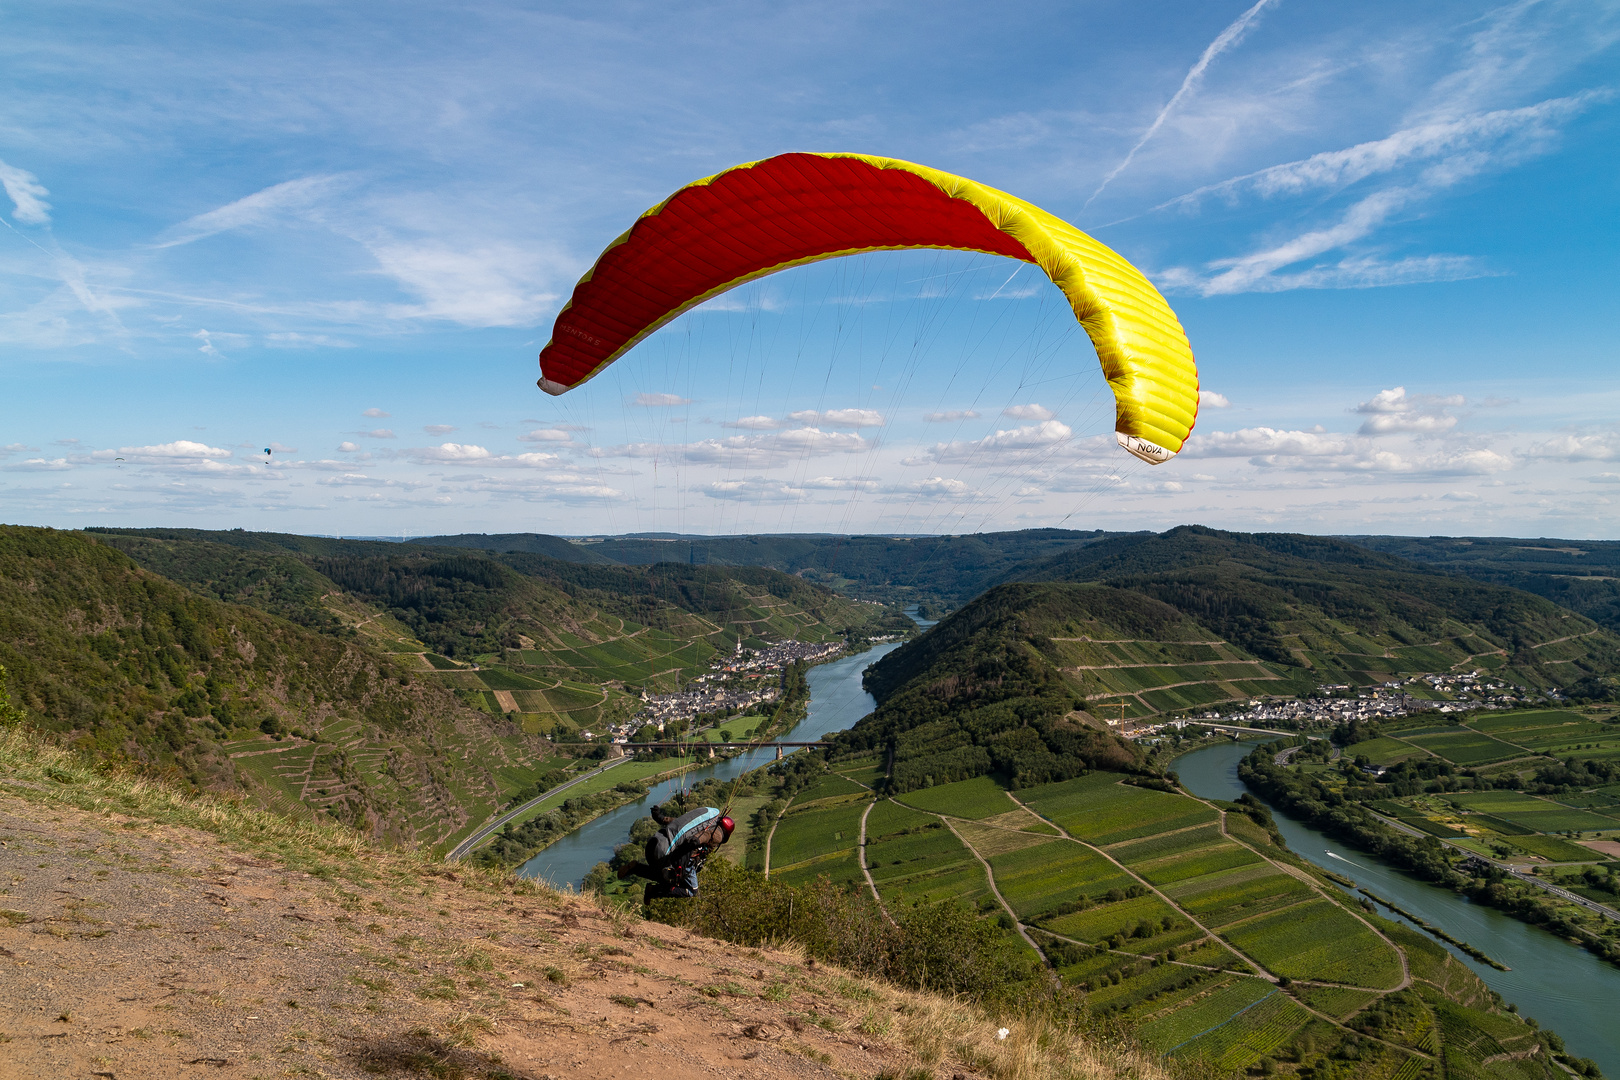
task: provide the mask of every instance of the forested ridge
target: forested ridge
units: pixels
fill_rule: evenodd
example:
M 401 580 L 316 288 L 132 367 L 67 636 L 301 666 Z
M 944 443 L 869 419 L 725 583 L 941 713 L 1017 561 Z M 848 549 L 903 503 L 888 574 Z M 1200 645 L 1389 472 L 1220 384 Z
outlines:
M 1620 639 L 1591 621 L 1523 591 L 1441 574 L 1342 541 L 1286 534 L 1238 534 L 1185 526 L 1163 534 L 1109 537 L 1014 572 L 1014 580 L 990 590 L 872 667 L 865 681 L 879 708 L 838 741 L 846 752 L 894 751 L 893 787 L 900 791 L 991 773 L 1019 786 L 1066 778 L 1093 767 L 1136 768 L 1138 752 L 1086 723 L 1092 700 L 1125 702 L 1163 712 L 1259 694 L 1300 695 L 1323 683 L 1372 684 L 1402 672 L 1444 671 L 1481 662 L 1521 686 L 1562 686 L 1600 697 L 1620 691 Z

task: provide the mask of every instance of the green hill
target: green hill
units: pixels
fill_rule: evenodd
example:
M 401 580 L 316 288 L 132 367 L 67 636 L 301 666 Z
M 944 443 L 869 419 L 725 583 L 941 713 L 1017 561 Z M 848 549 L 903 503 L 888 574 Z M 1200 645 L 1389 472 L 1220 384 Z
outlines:
M 1548 539 L 1358 536 L 1345 538 L 1359 545 L 1446 572 L 1534 593 L 1584 615 L 1614 631 L 1620 631 L 1620 541 L 1603 541 Z
M 822 584 L 852 596 L 888 603 L 921 604 L 925 609 L 961 606 L 1022 562 L 1041 559 L 1110 535 L 1099 531 L 1033 529 L 1008 532 L 945 536 L 848 536 L 815 534 L 714 536 L 668 534 L 614 537 L 573 544 L 537 534 L 432 537 L 419 542 L 505 551 L 532 551 L 578 562 L 590 562 L 593 557 L 626 565 L 673 563 L 735 567 L 766 567 Z M 555 545 L 566 544 L 566 553 Z
M 528 777 L 546 757 L 546 744 L 458 703 L 453 694 L 356 642 L 318 633 L 252 607 L 218 601 L 143 569 L 123 553 L 88 536 L 45 529 L 0 527 L 0 661 L 10 672 L 13 698 L 33 725 L 110 761 L 125 761 L 185 780 L 197 788 L 243 793 L 276 810 L 330 817 L 400 841 L 438 844 L 474 824 L 505 799 L 497 769 Z
M 1067 778 L 1097 765 L 1131 768 L 1136 751 L 1101 734 L 1097 718 L 1146 718 L 1266 695 L 1301 695 L 1321 684 L 1375 685 L 1403 674 L 1488 669 L 1524 687 L 1607 687 L 1620 667 L 1620 637 L 1531 593 L 1443 575 L 1337 540 L 1276 534 L 1250 536 L 1186 526 L 1165 534 L 1107 538 L 1015 572 L 1026 580 L 996 586 L 872 667 L 865 680 L 880 706 L 839 741 L 847 753 L 894 749 L 893 789 L 900 791 L 994 773 L 1020 786 Z
M 1594 622 L 1531 593 L 1445 574 L 1340 540 L 1291 534 L 1238 534 L 1187 525 L 1159 535 L 1118 536 L 1010 573 L 1011 580 L 1090 581 L 1130 590 L 1162 601 L 1200 622 L 1231 645 L 1280 668 L 1308 668 L 1317 682 L 1367 685 L 1400 673 L 1488 668 L 1530 687 L 1572 686 L 1614 674 L 1620 639 Z
M 77 533 L 0 526 L 0 658 L 32 723 L 90 751 L 182 777 L 198 788 L 240 792 L 277 809 L 338 818 L 393 838 L 435 845 L 455 841 L 513 795 L 564 764 L 570 749 L 537 737 L 604 729 L 639 708 L 639 689 L 672 690 L 741 640 L 835 640 L 910 626 L 899 611 L 851 601 L 779 572 L 754 568 L 584 566 L 532 554 L 496 555 L 459 549 L 232 531 L 160 530 Z

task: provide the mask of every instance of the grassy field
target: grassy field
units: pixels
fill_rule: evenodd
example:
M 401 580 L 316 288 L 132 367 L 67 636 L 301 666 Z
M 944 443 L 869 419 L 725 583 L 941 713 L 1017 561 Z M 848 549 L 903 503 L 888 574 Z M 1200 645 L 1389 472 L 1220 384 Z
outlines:
M 868 787 L 873 787 L 887 775 L 881 759 L 865 758 L 846 762 L 839 762 L 832 765 L 833 771 Z
M 1589 831 L 1618 828 L 1620 823 L 1617 819 L 1589 811 L 1566 807 L 1549 801 L 1509 790 L 1453 795 L 1452 801 L 1463 807 L 1500 818 L 1536 832 Z
M 802 803 L 814 800 L 838 796 L 864 795 L 869 793 L 868 789 L 836 773 L 829 773 L 795 796 L 795 803 Z
M 1020 800 L 1076 837 L 1098 845 L 1108 845 L 1216 820 L 1217 811 L 1185 796 L 1125 785 L 1116 774 L 1097 773 L 1074 780 L 1031 788 L 1020 794 Z
M 903 803 L 926 811 L 976 820 L 997 816 L 1017 810 L 1002 787 L 989 777 L 978 777 L 964 781 L 916 790 L 897 797 Z
M 865 808 L 861 804 L 787 813 L 777 825 L 771 843 L 771 867 L 773 875 L 779 868 L 787 870 L 798 864 L 840 851 L 848 851 L 852 858 L 858 837 L 860 818 Z
M 1520 748 L 1497 740 L 1481 733 L 1462 729 L 1458 731 L 1424 735 L 1401 735 L 1403 739 L 1458 765 L 1469 765 L 1521 756 L 1524 752 Z
M 1346 983 L 1377 989 L 1390 989 L 1400 981 L 1400 961 L 1395 951 L 1367 927 L 1338 905 L 1322 899 L 1247 921 L 1223 934 L 1231 944 L 1276 974 L 1296 978 Z
M 1076 844 L 1062 840 L 1049 840 L 1018 850 L 989 857 L 999 890 L 1021 919 L 1029 919 L 1081 896 L 1103 896 L 1111 889 L 1124 889 L 1134 882 L 1128 875 L 1102 857 Z
M 869 842 L 866 851 L 871 874 L 885 904 L 952 899 L 974 904 L 989 893 L 988 880 L 980 863 L 955 835 L 941 825 L 936 817 L 934 827 L 875 843 Z
M 1129 939 L 1134 935 L 1148 939 L 1160 932 L 1185 924 L 1185 919 L 1171 907 L 1155 896 L 1149 895 L 1096 905 L 1083 911 L 1045 920 L 1040 925 L 1056 934 L 1095 944 L 1114 938 Z M 1153 932 L 1137 934 L 1138 928 Z M 1170 928 L 1163 925 L 1167 919 L 1171 922 Z

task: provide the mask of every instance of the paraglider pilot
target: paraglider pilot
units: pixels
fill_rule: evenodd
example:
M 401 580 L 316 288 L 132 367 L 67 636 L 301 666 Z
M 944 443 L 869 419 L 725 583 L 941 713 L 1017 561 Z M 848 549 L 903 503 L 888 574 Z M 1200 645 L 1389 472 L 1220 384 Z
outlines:
M 735 826 L 734 821 L 715 807 L 700 807 L 677 817 L 672 816 L 659 806 L 655 806 L 650 814 L 661 827 L 645 844 L 645 861 L 625 865 L 617 874 L 623 880 L 637 875 L 651 880 L 645 891 L 646 900 L 697 896 L 699 887 L 698 875 L 709 854 L 729 840 Z

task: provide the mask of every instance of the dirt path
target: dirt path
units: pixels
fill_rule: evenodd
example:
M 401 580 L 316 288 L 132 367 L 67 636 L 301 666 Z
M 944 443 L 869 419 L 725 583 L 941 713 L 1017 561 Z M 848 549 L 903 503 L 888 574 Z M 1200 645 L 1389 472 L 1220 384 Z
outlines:
M 948 818 L 942 815 L 936 815 L 943 823 L 983 867 L 988 886 L 992 894 L 1013 921 L 1016 931 L 1037 954 L 1051 971 L 1053 967 L 1050 960 L 1030 935 L 1025 925 L 1011 906 L 1000 893 L 992 868 L 988 862 L 957 830 Z
M 1226 826 L 1227 812 L 1205 800 L 1188 795 L 1197 801 L 1217 811 L 1220 834 L 1230 841 L 1252 852 L 1275 868 L 1303 882 L 1320 898 L 1332 903 L 1337 903 L 1308 871 L 1271 858 L 1254 846 L 1230 833 Z M 1406 953 L 1350 904 L 1338 904 L 1381 940 L 1397 957 L 1400 965 L 1401 979 L 1395 987 L 1384 990 L 1368 988 L 1380 993 L 1394 993 L 1405 989 L 1413 982 Z
M 1215 937 L 1219 936 L 1145 879 L 1102 849 L 1075 838 L 1059 825 L 1040 816 L 1009 792 L 1007 797 L 1031 815 L 1058 830 L 1061 837 L 1100 855 L 1139 883 L 1173 910 L 1178 912 L 1194 926 L 1208 936 Z M 1226 948 L 1251 966 L 1269 981 L 1274 983 L 1279 981 L 1277 976 L 1223 939 Z
M 564 897 L 475 889 L 381 857 L 326 879 L 234 850 L 207 833 L 32 803 L 0 792 L 0 910 L 0 1075 L 10 1080 L 110 1077 L 114 1080 L 302 1076 L 342 1078 L 452 1076 L 475 1080 L 608 1080 L 629 1075 L 674 1080 L 825 1078 L 905 1072 L 917 1062 L 898 1046 L 855 1028 L 867 1004 L 840 999 L 835 971 L 810 970 L 792 956 L 770 950 L 742 950 L 658 924 L 615 923 L 592 905 Z M 800 1021 L 799 1016 L 822 1016 L 833 1030 Z

